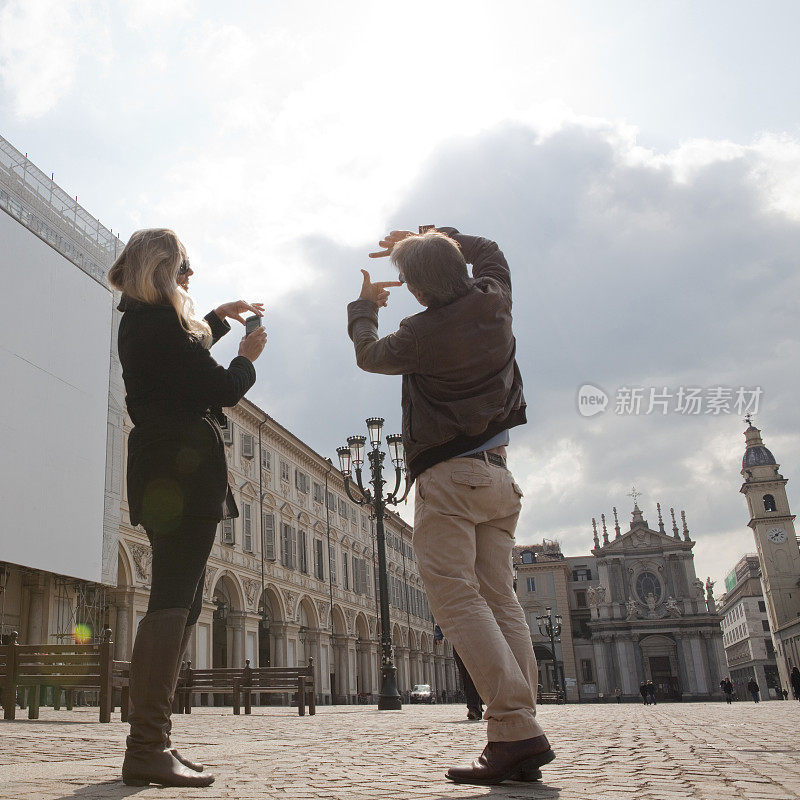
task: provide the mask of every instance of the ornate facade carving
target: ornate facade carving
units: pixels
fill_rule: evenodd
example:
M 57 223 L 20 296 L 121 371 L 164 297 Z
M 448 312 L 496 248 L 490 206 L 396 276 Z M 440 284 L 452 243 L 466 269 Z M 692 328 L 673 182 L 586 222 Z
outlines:
M 149 545 L 134 543 L 130 543 L 129 547 L 134 565 L 137 580 L 145 583 L 149 585 L 151 577 L 152 557 L 152 551 Z

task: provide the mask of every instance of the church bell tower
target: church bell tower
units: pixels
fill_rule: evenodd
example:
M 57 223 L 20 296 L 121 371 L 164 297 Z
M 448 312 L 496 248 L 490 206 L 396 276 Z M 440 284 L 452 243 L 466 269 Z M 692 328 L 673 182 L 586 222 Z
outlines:
M 744 479 L 740 491 L 745 495 L 750 515 L 749 526 L 753 529 L 761 570 L 766 603 L 771 629 L 781 652 L 777 660 L 783 685 L 788 686 L 788 670 L 780 636 L 781 627 L 800 621 L 800 552 L 794 526 L 795 517 L 790 511 L 786 489 L 787 480 L 779 473 L 779 465 L 770 451 L 763 443 L 760 430 L 747 417 L 748 427 L 745 432 L 746 444 L 741 473 Z

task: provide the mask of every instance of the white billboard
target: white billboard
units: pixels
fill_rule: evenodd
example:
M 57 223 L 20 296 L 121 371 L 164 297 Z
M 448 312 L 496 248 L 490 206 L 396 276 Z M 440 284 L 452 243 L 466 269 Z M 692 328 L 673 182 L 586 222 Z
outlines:
M 107 435 L 109 423 L 109 378 L 113 297 L 108 290 L 6 213 L 0 211 L 0 448 L 0 560 L 97 582 L 103 579 Z

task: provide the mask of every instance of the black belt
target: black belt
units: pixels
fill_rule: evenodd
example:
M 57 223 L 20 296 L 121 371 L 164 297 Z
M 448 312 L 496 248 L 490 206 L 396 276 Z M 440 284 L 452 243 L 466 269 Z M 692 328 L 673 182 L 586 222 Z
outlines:
M 483 451 L 463 456 L 461 457 L 477 459 L 488 462 L 490 464 L 506 468 L 506 459 L 498 454 Z

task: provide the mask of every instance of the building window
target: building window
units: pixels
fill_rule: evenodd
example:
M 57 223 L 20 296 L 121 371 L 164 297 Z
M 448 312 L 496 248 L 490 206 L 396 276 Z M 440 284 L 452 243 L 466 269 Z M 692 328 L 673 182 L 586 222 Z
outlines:
M 771 639 L 766 639 L 765 637 L 764 641 L 767 657 L 771 659 L 775 658 L 775 651 L 773 643 Z
M 322 504 L 324 503 L 324 489 L 322 484 L 315 482 L 313 484 L 313 498 L 314 502 Z
M 288 483 L 290 479 L 290 473 L 289 464 L 281 458 L 280 463 L 280 480 Z
M 368 531 L 367 530 L 367 517 L 364 513 L 361 516 L 361 530 L 364 532 Z
M 332 543 L 329 547 L 329 569 L 330 579 L 333 584 L 337 584 L 336 558 L 336 554 Z
M 768 620 L 762 620 L 762 625 L 763 631 L 768 632 L 770 631 L 770 628 Z
M 221 524 L 221 541 L 225 544 L 233 545 L 235 541 L 234 524 L 234 519 L 224 519 Z
M 222 436 L 223 440 L 226 445 L 233 445 L 233 422 L 226 416 L 226 426 L 221 428 L 222 432 Z
M 296 532 L 291 526 L 285 523 L 281 523 L 281 563 L 286 567 L 293 570 L 296 566 L 297 543 Z
M 640 600 L 645 603 L 647 602 L 647 595 L 652 594 L 655 598 L 657 602 L 660 599 L 662 591 L 660 582 L 656 575 L 650 572 L 643 572 L 638 577 L 636 581 L 636 592 Z
M 581 659 L 581 671 L 582 679 L 583 683 L 594 683 L 593 669 L 593 665 L 591 660 L 587 659 Z
M 340 498 L 338 506 L 339 515 L 347 521 L 348 515 L 348 508 L 347 504 L 344 500 Z
M 535 592 L 535 578 L 532 576 L 526 576 L 526 588 L 527 592 L 532 593 L 530 592 Z
M 773 495 L 769 494 L 765 494 L 763 497 L 764 510 L 767 512 L 774 512 L 777 510 L 775 500 Z
M 758 608 L 759 612 L 765 613 L 766 612 L 766 608 L 765 601 L 760 600 L 759 602 L 758 600 Z
M 299 565 L 300 573 L 308 574 L 307 542 L 307 536 L 306 531 L 300 530 L 298 533 L 298 543 Z
M 535 562 L 536 559 L 534 551 L 527 550 L 522 552 L 521 556 L 523 564 L 531 564 Z
M 336 511 L 337 505 L 337 501 L 336 496 L 333 492 L 329 491 L 327 493 L 327 507 L 332 511 Z
M 296 469 L 295 472 L 295 485 L 297 490 L 304 494 L 307 494 L 309 490 L 309 477 L 304 473 Z
M 591 574 L 591 570 L 587 568 L 581 568 L 573 570 L 572 577 L 573 581 L 578 582 L 589 581 L 592 579 Z
M 324 560 L 323 553 L 324 555 L 323 543 L 321 539 L 314 539 L 314 573 L 316 578 L 322 582 L 324 579 Z
M 342 564 L 343 586 L 344 590 L 349 590 L 349 562 L 347 553 L 344 550 L 342 553 Z
M 262 515 L 262 549 L 265 559 L 273 561 L 276 559 L 275 548 L 274 515 L 266 513 Z
M 266 470 L 271 472 L 272 468 L 272 464 L 271 451 L 264 448 L 261 452 L 261 464 L 262 468 Z
M 252 521 L 252 506 L 248 503 L 243 503 L 243 540 L 242 545 L 245 552 L 253 552 Z
M 576 604 L 578 608 L 583 608 L 587 607 L 587 594 L 585 590 L 576 590 Z
M 243 458 L 252 459 L 254 456 L 254 439 L 252 435 L 244 432 L 241 436 L 241 454 Z

